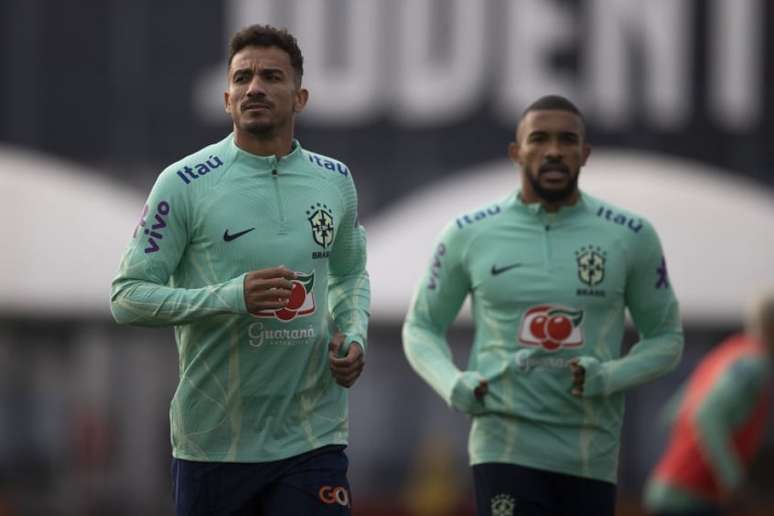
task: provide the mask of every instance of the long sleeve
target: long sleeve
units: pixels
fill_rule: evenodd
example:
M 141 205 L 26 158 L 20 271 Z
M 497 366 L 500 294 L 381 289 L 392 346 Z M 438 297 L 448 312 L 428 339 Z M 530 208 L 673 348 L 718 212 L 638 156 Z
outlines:
M 765 374 L 760 362 L 756 364 L 751 360 L 740 360 L 735 363 L 721 376 L 696 409 L 693 416 L 698 436 L 698 442 L 702 455 L 709 464 L 724 492 L 731 492 L 741 484 L 744 474 L 743 462 L 733 446 L 733 432 L 736 427 L 746 420 L 760 398 L 759 394 L 764 380 Z
M 118 323 L 145 326 L 161 326 L 185 324 L 218 314 L 230 314 L 246 313 L 243 288 L 244 274 L 225 282 L 193 289 L 173 287 L 171 279 L 189 243 L 191 222 L 190 211 L 181 185 L 185 187 L 169 169 L 160 175 L 149 196 L 138 225 L 122 257 L 118 273 L 112 282 L 111 309 L 114 318 Z
M 447 329 L 456 317 L 470 288 L 469 276 L 464 266 L 458 229 L 451 224 L 446 229 L 436 247 L 430 266 L 417 287 L 402 331 L 403 347 L 409 363 L 424 380 L 451 406 L 465 412 L 471 412 L 475 405 L 475 399 L 472 394 L 480 378 L 477 372 L 462 372 L 454 365 L 446 336 Z
M 608 395 L 648 382 L 670 371 L 680 362 L 683 346 L 683 337 L 678 305 L 667 274 L 665 260 L 660 242 L 656 233 L 650 225 L 646 223 L 641 234 L 635 236 L 630 253 L 631 265 L 629 269 L 625 294 L 625 301 L 638 332 L 640 339 L 624 357 L 600 363 L 592 357 L 583 357 L 580 362 L 586 369 L 585 396 Z
M 337 327 L 345 336 L 345 349 L 353 342 L 360 342 L 365 352 L 367 345 L 367 330 L 370 302 L 370 281 L 366 268 L 367 258 L 366 235 L 363 226 L 359 224 L 357 213 L 357 194 L 350 174 L 345 187 L 342 192 L 346 209 L 345 214 L 340 223 L 340 228 L 335 240 L 330 260 L 328 297 L 331 313 Z
M 670 428 L 676 421 L 685 398 L 686 389 L 687 387 L 683 383 L 664 405 L 659 415 L 659 423 L 666 429 Z

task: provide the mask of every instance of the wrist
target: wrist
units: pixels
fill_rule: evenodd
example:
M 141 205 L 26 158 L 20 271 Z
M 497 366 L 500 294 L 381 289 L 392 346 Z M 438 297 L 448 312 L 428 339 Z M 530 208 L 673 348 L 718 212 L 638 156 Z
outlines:
M 578 364 L 584 368 L 585 376 L 583 387 L 583 397 L 602 396 L 607 395 L 607 388 L 605 371 L 602 363 L 596 358 L 588 356 L 579 357 Z
M 450 394 L 449 404 L 455 409 L 466 414 L 476 414 L 481 412 L 484 407 L 484 402 L 475 397 L 475 391 L 484 379 L 478 371 L 463 371 L 457 378 Z

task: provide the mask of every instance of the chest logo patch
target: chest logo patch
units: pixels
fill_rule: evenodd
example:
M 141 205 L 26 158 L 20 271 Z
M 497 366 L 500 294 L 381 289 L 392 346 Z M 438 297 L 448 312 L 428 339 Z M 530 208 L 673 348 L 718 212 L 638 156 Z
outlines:
M 583 246 L 575 252 L 578 269 L 578 276 L 581 282 L 591 287 L 598 285 L 604 280 L 605 276 L 606 253 L 599 246 Z
M 554 351 L 561 348 L 573 348 L 582 346 L 583 342 L 582 326 L 584 317 L 583 311 L 560 305 L 539 305 L 528 309 L 523 315 L 518 334 L 518 341 L 525 346 L 540 347 L 548 351 Z
M 313 253 L 313 258 L 321 258 L 328 257 L 329 253 L 334 237 L 334 221 L 332 211 L 325 204 L 317 203 L 309 207 L 306 212 L 311 228 L 312 235 L 314 242 L 324 249 L 321 251 L 317 251 Z
M 264 318 L 274 318 L 284 322 L 290 321 L 298 317 L 308 316 L 314 313 L 316 309 L 315 297 L 313 292 L 314 284 L 314 271 L 308 274 L 302 273 L 297 273 L 296 279 L 292 281 L 291 293 L 288 304 L 284 307 L 276 310 L 266 310 L 260 311 L 254 314 L 255 317 Z

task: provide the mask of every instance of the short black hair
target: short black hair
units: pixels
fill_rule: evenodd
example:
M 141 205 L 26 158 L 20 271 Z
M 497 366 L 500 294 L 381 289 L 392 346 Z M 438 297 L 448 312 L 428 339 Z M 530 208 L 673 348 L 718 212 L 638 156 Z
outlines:
M 528 106 L 523 112 L 521 118 L 523 119 L 530 111 L 545 110 L 556 110 L 570 112 L 578 116 L 583 122 L 584 118 L 582 113 L 574 103 L 565 97 L 560 95 L 551 94 L 541 97 Z
M 285 28 L 280 29 L 267 24 L 265 25 L 256 24 L 244 28 L 237 32 L 232 38 L 229 44 L 228 64 L 229 68 L 236 53 L 249 46 L 266 47 L 276 47 L 286 52 L 289 56 L 291 65 L 295 72 L 297 86 L 301 84 L 303 73 L 303 56 L 297 42 L 296 38 Z
M 521 126 L 524 120 L 529 113 L 534 111 L 553 110 L 568 112 L 574 114 L 579 118 L 581 125 L 581 132 L 585 140 L 586 127 L 584 116 L 580 110 L 572 101 L 561 95 L 551 94 L 539 98 L 531 104 L 523 111 L 518 124 L 516 135 L 518 140 L 518 135 L 521 130 Z

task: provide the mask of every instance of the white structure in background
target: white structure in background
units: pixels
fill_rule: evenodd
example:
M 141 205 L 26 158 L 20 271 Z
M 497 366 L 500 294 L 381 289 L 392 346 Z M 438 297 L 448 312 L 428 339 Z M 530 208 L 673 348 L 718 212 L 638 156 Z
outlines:
M 594 149 L 579 183 L 589 193 L 646 217 L 658 229 L 665 252 L 672 282 L 681 303 L 683 319 L 690 323 L 738 324 L 744 304 L 761 286 L 774 284 L 774 192 L 732 173 L 698 163 L 651 154 Z M 367 224 L 369 243 L 369 271 L 372 278 L 373 318 L 395 320 L 403 319 L 415 285 L 429 263 L 438 233 L 446 223 L 460 214 L 471 211 L 507 195 L 519 185 L 520 179 L 513 163 L 504 160 L 484 165 L 425 188 L 404 198 Z
M 774 193 L 737 175 L 697 163 L 651 154 L 595 149 L 582 175 L 580 186 L 591 194 L 647 217 L 659 231 L 668 261 L 671 279 L 676 289 L 686 321 L 697 323 L 737 324 L 743 303 L 762 285 L 774 283 Z M 109 317 L 109 286 L 122 252 L 138 220 L 144 200 L 140 192 L 117 185 L 77 165 L 8 147 L 0 149 L 0 187 L 5 197 L 0 212 L 5 222 L 0 229 L 4 250 L 0 268 L 0 314 L 15 315 Z M 505 196 L 519 184 L 518 174 L 509 160 L 487 164 L 429 186 L 394 203 L 390 208 L 367 221 L 374 320 L 389 322 L 402 320 L 417 281 L 429 262 L 435 240 L 442 226 L 454 217 Z
M 110 281 L 117 271 L 120 256 L 139 219 L 144 201 L 143 197 L 133 189 L 120 187 L 104 175 L 78 164 L 9 146 L 0 146 L 0 187 L 3 197 L 0 213 L 4 222 L 0 227 L 0 239 L 3 243 L 3 257 L 0 263 L 0 313 L 5 315 L 74 316 L 109 316 Z

